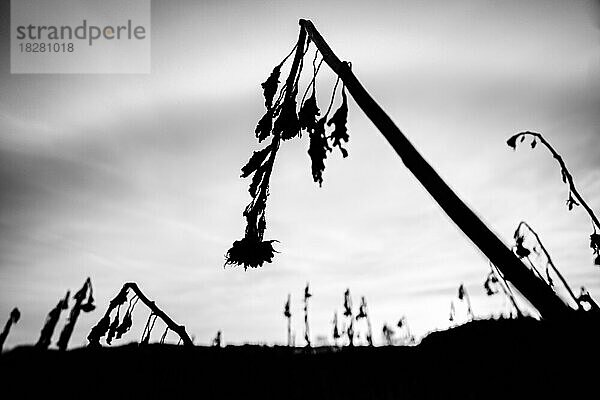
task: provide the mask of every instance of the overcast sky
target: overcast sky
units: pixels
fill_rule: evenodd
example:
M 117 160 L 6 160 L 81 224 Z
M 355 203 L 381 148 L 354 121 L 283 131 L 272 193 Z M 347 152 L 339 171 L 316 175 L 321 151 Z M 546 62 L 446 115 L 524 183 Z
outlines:
M 584 284 L 596 296 L 600 295 L 600 271 L 594 266 L 589 241 L 591 223 L 581 207 L 569 212 L 565 206 L 567 191 L 555 162 L 543 148 L 510 150 L 504 141 L 522 129 L 542 132 L 564 157 L 581 192 L 593 209 L 600 211 L 600 36 L 598 10 L 588 1 L 480 1 L 476 2 L 374 1 L 152 1 L 152 73 L 147 75 L 10 75 L 8 0 L 2 0 L 0 19 L 0 324 L 17 305 L 23 316 L 8 338 L 6 347 L 36 342 L 46 315 L 67 289 L 78 290 L 88 275 L 92 278 L 98 310 L 81 316 L 70 345 L 83 345 L 90 330 L 124 282 L 133 281 L 201 344 L 206 344 L 221 329 L 226 343 L 256 342 L 283 343 L 287 337 L 282 305 L 290 292 L 298 344 L 302 344 L 301 298 L 306 281 L 312 283 L 311 328 L 313 335 L 330 335 L 333 312 L 342 308 L 344 290 L 349 287 L 357 305 L 362 294 L 367 298 L 378 343 L 383 322 L 394 323 L 404 314 L 417 335 L 448 326 L 449 307 L 462 281 L 471 295 L 475 314 L 482 317 L 508 309 L 502 296 L 486 298 L 482 284 L 489 270 L 487 260 L 455 226 L 408 171 L 385 140 L 350 98 L 348 159 L 335 154 L 328 159 L 322 189 L 312 182 L 307 138 L 284 143 L 277 158 L 267 209 L 267 238 L 278 239 L 276 260 L 255 271 L 223 267 L 225 251 L 244 234 L 243 209 L 250 199 L 239 169 L 258 146 L 252 131 L 264 110 L 260 85 L 297 40 L 299 18 L 310 18 L 336 53 L 351 63 L 358 78 L 443 178 L 509 246 L 518 221 L 525 220 L 539 232 L 556 263 L 575 289 Z M 138 305 L 130 340 L 138 340 L 149 312 Z M 336 79 L 329 69 L 323 66 L 317 88 L 326 97 Z M 457 303 L 458 320 L 465 318 L 465 308 Z

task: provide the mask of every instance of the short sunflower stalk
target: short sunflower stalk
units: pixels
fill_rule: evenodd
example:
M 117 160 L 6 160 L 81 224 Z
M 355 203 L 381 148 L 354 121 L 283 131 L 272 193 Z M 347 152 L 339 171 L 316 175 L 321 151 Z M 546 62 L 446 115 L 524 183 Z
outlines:
M 347 337 L 349 346 L 352 347 L 354 346 L 354 321 L 352 307 L 352 300 L 351 296 L 350 289 L 346 289 L 344 296 L 344 305 L 343 303 L 344 311 L 344 315 L 347 319 L 347 325 L 345 329 L 345 333 Z
M 304 315 L 305 329 L 304 336 L 306 343 L 306 347 L 311 347 L 311 342 L 309 322 L 308 315 L 308 304 L 309 300 L 312 296 L 311 292 L 310 294 L 309 284 L 307 282 L 304 292 Z
M 416 341 L 412 333 L 406 316 L 402 316 L 399 320 L 397 324 L 397 326 L 402 335 L 401 338 L 403 343 L 406 344 L 412 344 Z
M 338 342 L 341 337 L 338 325 L 338 314 L 336 310 L 333 317 L 332 324 L 333 329 L 332 334 L 335 348 L 336 347 L 338 347 Z
M 68 310 L 68 302 L 70 295 L 70 291 L 67 292 L 64 298 L 59 300 L 57 304 L 48 314 L 45 322 L 40 334 L 40 336 L 36 345 L 37 348 L 46 349 L 50 346 L 52 337 L 61 314 L 63 310 Z
M 288 294 L 288 297 L 286 302 L 284 306 L 284 317 L 286 318 L 287 322 L 287 344 L 288 346 L 292 346 L 292 337 L 291 320 L 292 316 L 291 309 L 291 294 Z
M 212 347 L 221 348 L 222 346 L 222 332 L 219 330 L 214 338 L 212 342 Z
M 86 313 L 92 312 L 95 308 L 91 280 L 88 276 L 81 289 L 73 296 L 75 303 L 70 312 L 69 317 L 59 337 L 57 344 L 59 350 L 64 351 L 66 350 L 76 324 L 82 311 Z
M 521 318 L 523 314 L 521 310 L 516 301 L 515 296 L 507 281 L 504 278 L 499 270 L 490 262 L 490 266 L 491 270 L 486 279 L 484 283 L 484 288 L 488 296 L 492 296 L 496 294 L 501 290 L 504 294 L 505 298 L 509 300 L 516 313 L 517 318 Z M 510 312 L 510 316 L 512 319 L 512 309 Z
M 365 297 L 363 296 L 361 299 L 361 303 L 359 307 L 359 312 L 356 317 L 356 320 L 365 319 L 367 326 L 367 342 L 369 346 L 373 346 L 372 328 L 370 318 L 368 311 L 367 304 Z
M 21 315 L 19 309 L 15 307 L 11 312 L 7 321 L 4 326 L 3 330 L 0 334 L 0 354 L 1 352 L 6 339 L 10 333 L 11 327 L 19 321 Z
M 467 291 L 465 286 L 461 283 L 458 290 L 458 294 L 457 296 L 460 301 L 465 301 L 467 306 L 467 312 L 468 316 L 470 319 L 474 319 L 474 314 L 472 309 L 470 297 Z
M 150 311 L 149 316 L 144 331 L 142 335 L 141 344 L 145 344 L 149 343 L 151 333 L 157 318 L 161 319 L 167 327 L 160 341 L 164 342 L 164 338 L 169 330 L 175 332 L 180 338 L 184 345 L 189 346 L 193 346 L 193 342 L 188 335 L 183 325 L 178 325 L 163 311 L 157 306 L 154 301 L 150 301 L 141 291 L 136 283 L 130 282 L 125 284 L 117 295 L 110 301 L 108 309 L 98 323 L 93 327 L 88 335 L 88 347 L 101 347 L 100 340 L 106 335 L 106 342 L 110 345 L 113 339 L 120 339 L 125 333 L 129 331 L 132 325 L 132 314 L 138 301 L 141 301 Z M 122 320 L 120 320 L 120 308 L 128 302 L 128 307 Z M 114 318 L 111 323 L 111 313 L 116 310 Z M 128 295 L 130 291 L 134 294 L 128 301 Z
M 567 185 L 569 190 L 566 204 L 570 212 L 574 207 L 579 206 L 583 207 L 587 213 L 591 221 L 593 232 L 590 236 L 590 246 L 595 257 L 594 264 L 600 266 L 600 222 L 595 214 L 577 189 L 575 185 L 573 176 L 569 171 L 562 157 L 546 139 L 539 133 L 528 131 L 524 131 L 514 135 L 507 140 L 507 145 L 515 150 L 519 143 L 524 142 L 528 138 L 532 138 L 530 145 L 532 149 L 536 147 L 539 142 L 549 151 L 560 167 L 562 181 Z
M 382 328 L 382 337 L 384 342 L 386 346 L 393 346 L 395 341 L 395 337 L 394 339 L 395 334 L 394 329 L 391 327 L 386 323 L 385 322 Z

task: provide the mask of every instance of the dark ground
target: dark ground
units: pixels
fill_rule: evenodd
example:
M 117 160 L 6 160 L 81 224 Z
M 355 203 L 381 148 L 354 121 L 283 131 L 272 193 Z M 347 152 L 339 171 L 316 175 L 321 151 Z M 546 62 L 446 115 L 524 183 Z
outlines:
M 55 351 L 38 351 L 31 347 L 20 347 L 0 356 L 0 382 L 3 399 L 42 398 L 93 398 L 114 399 L 136 398 L 261 399 L 322 399 L 485 398 L 539 399 L 544 398 L 600 398 L 598 323 L 588 319 L 559 324 L 524 319 L 476 321 L 447 331 L 431 333 L 416 347 L 363 347 L 338 349 L 320 348 L 310 350 L 281 347 L 244 346 L 219 348 L 177 346 L 153 344 L 144 346 L 133 345 L 96 349 L 78 349 L 62 353 Z

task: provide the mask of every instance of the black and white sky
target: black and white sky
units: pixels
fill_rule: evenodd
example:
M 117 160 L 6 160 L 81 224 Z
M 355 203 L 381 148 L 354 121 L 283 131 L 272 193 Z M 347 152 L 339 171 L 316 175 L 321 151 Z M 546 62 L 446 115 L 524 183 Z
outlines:
M 301 298 L 306 281 L 312 286 L 311 321 L 313 335 L 329 335 L 333 311 L 342 308 L 344 290 L 349 286 L 356 301 L 366 295 L 376 330 L 406 315 L 416 335 L 447 327 L 449 308 L 460 283 L 464 281 L 478 316 L 502 313 L 508 306 L 501 297 L 486 297 L 482 285 L 489 269 L 487 260 L 451 222 L 408 171 L 378 131 L 350 99 L 348 158 L 329 157 L 322 189 L 312 182 L 306 138 L 283 145 L 275 167 L 267 211 L 267 238 L 278 239 L 276 260 L 259 270 L 223 269 L 225 251 L 244 233 L 242 211 L 249 200 L 247 181 L 239 178 L 240 169 L 257 145 L 252 131 L 264 108 L 260 85 L 297 40 L 299 18 L 311 19 L 337 54 L 352 63 L 355 74 L 435 169 L 509 246 L 517 224 L 524 219 L 540 233 L 555 262 L 575 289 L 584 284 L 594 296 L 600 295 L 600 276 L 589 247 L 590 222 L 581 207 L 569 212 L 564 204 L 568 194 L 555 161 L 542 148 L 510 150 L 504 141 L 521 130 L 541 131 L 564 157 L 582 193 L 594 210 L 600 211 L 600 25 L 598 5 L 590 1 L 188 1 L 152 1 L 152 73 L 144 75 L 10 75 L 9 42 L 9 1 L 1 0 L 0 23 L 0 319 L 18 305 L 23 317 L 9 337 L 6 347 L 36 342 L 46 315 L 67 289 L 77 290 L 90 275 L 99 311 L 81 317 L 70 345 L 78 347 L 123 283 L 133 280 L 201 343 L 208 343 L 219 329 L 227 342 L 285 343 L 284 301 L 291 292 L 295 331 L 302 337 Z M 326 96 L 336 79 L 325 65 L 318 78 L 318 89 Z M 140 333 L 147 316 L 143 311 L 134 322 Z M 466 319 L 466 310 L 457 304 L 458 319 Z

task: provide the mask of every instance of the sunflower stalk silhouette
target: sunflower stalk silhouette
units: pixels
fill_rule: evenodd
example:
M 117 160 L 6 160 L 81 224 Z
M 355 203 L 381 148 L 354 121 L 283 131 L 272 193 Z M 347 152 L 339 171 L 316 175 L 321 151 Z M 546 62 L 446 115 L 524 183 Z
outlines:
M 11 327 L 19 321 L 21 314 L 18 308 L 15 307 L 11 312 L 2 332 L 0 332 L 0 354 L 1 352 L 6 339 L 10 333 Z
M 110 301 L 109 306 L 104 315 L 97 324 L 93 327 L 88 335 L 88 347 L 101 347 L 100 341 L 103 336 L 107 335 L 106 343 L 111 344 L 113 338 L 119 338 L 131 328 L 132 322 L 131 316 L 137 302 L 140 301 L 150 310 L 150 313 L 141 338 L 141 344 L 145 344 L 149 342 L 151 332 L 158 317 L 165 323 L 168 330 L 175 332 L 185 346 L 193 346 L 193 342 L 188 335 L 185 329 L 185 326 L 176 324 L 171 318 L 152 301 L 147 298 L 139 288 L 136 283 L 130 282 L 124 285 L 116 296 Z M 128 295 L 129 291 L 133 292 L 133 296 L 129 301 L 129 306 L 122 321 L 119 320 L 120 307 L 128 302 Z M 110 318 L 112 312 L 116 309 L 115 317 L 112 322 Z
M 291 309 L 291 294 L 288 294 L 287 300 L 284 306 L 284 312 L 283 314 L 287 321 L 287 344 L 288 346 L 292 346 L 292 337 L 291 320 L 292 316 Z
M 551 277 L 550 271 L 552 271 L 557 277 L 571 298 L 577 306 L 577 309 L 581 309 L 581 305 L 578 298 L 575 294 L 566 280 L 554 263 L 551 256 L 542 242 L 540 237 L 536 231 L 528 224 L 524 221 L 521 221 L 517 227 L 514 234 L 515 242 L 516 240 L 515 253 L 519 256 L 528 259 L 532 267 L 537 273 L 541 280 L 547 283 L 550 287 L 554 288 L 554 282 Z M 545 259 L 545 279 L 538 270 L 531 258 L 532 254 L 536 254 L 538 256 L 543 256 Z M 531 235 L 535 242 L 531 250 L 523 246 L 527 235 Z
M 310 329 L 308 315 L 308 308 L 309 300 L 312 296 L 312 292 L 311 294 L 309 287 L 309 283 L 307 283 L 304 292 L 304 315 L 305 329 L 304 336 L 306 343 L 306 347 L 311 347 L 311 342 Z
M 573 176 L 569 171 L 562 157 L 546 139 L 540 133 L 528 131 L 524 131 L 511 136 L 507 141 L 507 145 L 515 150 L 519 144 L 524 142 L 527 137 L 532 138 L 530 145 L 532 149 L 536 148 L 538 141 L 548 150 L 560 166 L 561 178 L 563 182 L 567 185 L 569 190 L 566 204 L 570 212 L 575 207 L 582 206 L 587 213 L 591 221 L 593 232 L 590 236 L 590 246 L 595 257 L 594 264 L 600 266 L 600 222 L 595 214 L 577 189 L 575 185 Z
M 344 309 L 344 316 L 347 318 L 348 324 L 345 329 L 345 333 L 348 339 L 348 343 L 349 347 L 354 347 L 354 321 L 352 307 L 352 300 L 351 295 L 349 287 L 344 294 L 344 301 L 343 305 Z
M 57 304 L 48 314 L 37 343 L 36 342 L 36 347 L 46 349 L 50 346 L 52 337 L 61 314 L 63 310 L 68 310 L 68 302 L 70 295 L 70 291 L 67 292 L 64 298 L 59 300 Z
M 338 342 L 341 337 L 338 325 L 338 314 L 336 310 L 333 317 L 332 324 L 333 329 L 332 334 L 335 348 L 336 347 L 338 347 Z
M 75 303 L 72 308 L 67 321 L 59 337 L 57 344 L 59 350 L 64 351 L 66 350 L 75 326 L 82 311 L 86 313 L 92 312 L 95 308 L 91 280 L 89 276 L 82 287 L 73 297 Z
M 467 312 L 468 316 L 472 321 L 475 317 L 472 308 L 470 297 L 463 283 L 461 283 L 458 289 L 458 291 L 457 298 L 461 301 L 465 301 L 467 306 Z
M 368 311 L 366 299 L 363 295 L 361 298 L 361 303 L 359 307 L 359 312 L 356 316 L 356 320 L 365 319 L 367 326 L 367 342 L 369 346 L 373 346 L 372 329 L 370 318 Z
M 277 151 L 281 142 L 300 136 L 302 129 L 297 112 L 297 102 L 298 84 L 303 65 L 303 59 L 311 42 L 342 84 L 342 105 L 327 124 L 335 124 L 334 134 L 327 136 L 325 132 L 325 117 L 318 115 L 312 100 L 301 105 L 304 109 L 302 126 L 306 127 L 310 140 L 309 149 L 313 179 L 321 185 L 325 156 L 338 144 L 343 156 L 348 154 L 340 145 L 348 140 L 346 125 L 348 108 L 346 94 L 346 89 L 359 107 L 383 135 L 401 159 L 405 165 L 458 227 L 502 272 L 504 276 L 538 311 L 542 318 L 550 319 L 563 317 L 574 311 L 545 284 L 538 279 L 454 192 L 423 157 L 383 110 L 364 88 L 352 71 L 350 63 L 341 61 L 334 53 L 314 26 L 311 21 L 301 19 L 298 41 L 291 53 L 273 71 L 270 76 L 262 85 L 265 99 L 266 113 L 260 120 L 255 131 L 259 143 L 271 136 L 271 144 L 254 154 L 242 170 L 242 175 L 247 177 L 253 174 L 249 189 L 252 199 L 243 214 L 246 219 L 245 235 L 241 240 L 235 241 L 225 256 L 225 265 L 243 266 L 245 270 L 262 266 L 266 262 L 272 262 L 275 252 L 273 245 L 274 240 L 264 240 L 266 225 L 265 210 L 268 193 L 268 187 Z M 294 56 L 289 74 L 274 103 L 282 65 L 294 52 Z M 592 237 L 600 250 L 600 236 Z M 313 74 L 317 72 L 313 59 Z M 313 116 L 308 124 L 308 115 Z

